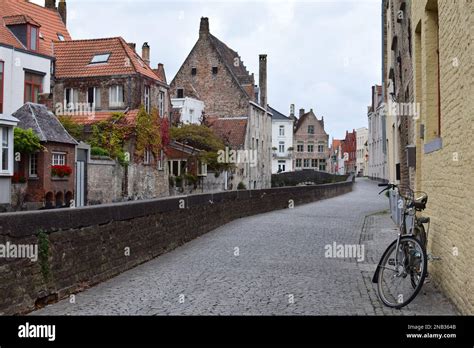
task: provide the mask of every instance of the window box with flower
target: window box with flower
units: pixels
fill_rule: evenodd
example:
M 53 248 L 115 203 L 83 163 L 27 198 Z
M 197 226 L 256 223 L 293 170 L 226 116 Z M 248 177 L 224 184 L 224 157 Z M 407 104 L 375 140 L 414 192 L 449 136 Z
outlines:
M 53 177 L 53 179 L 63 179 L 69 177 L 72 173 L 72 168 L 66 165 L 53 165 L 51 168 L 51 173 Z

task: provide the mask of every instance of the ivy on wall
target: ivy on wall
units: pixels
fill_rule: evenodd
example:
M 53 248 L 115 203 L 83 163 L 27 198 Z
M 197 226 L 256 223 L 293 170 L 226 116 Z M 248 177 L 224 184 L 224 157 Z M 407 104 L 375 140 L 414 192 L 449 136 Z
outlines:
M 160 156 L 160 152 L 162 148 L 162 135 L 160 127 L 160 118 L 157 110 L 154 108 L 150 114 L 146 112 L 144 107 L 142 106 L 139 111 L 136 122 L 135 133 L 136 140 L 135 153 L 138 158 L 143 158 L 146 149 L 152 152 L 156 159 Z

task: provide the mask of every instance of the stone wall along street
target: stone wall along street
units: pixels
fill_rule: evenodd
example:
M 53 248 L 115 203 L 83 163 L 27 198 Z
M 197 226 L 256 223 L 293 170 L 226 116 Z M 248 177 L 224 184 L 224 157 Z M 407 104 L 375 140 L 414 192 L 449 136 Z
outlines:
M 0 215 L 0 245 L 12 244 L 21 245 L 38 245 L 38 257 L 36 263 L 26 258 L 0 259 L 0 315 L 24 313 L 112 277 L 149 260 L 235 219 L 290 207 L 332 197 L 350 192 L 353 185 L 352 181 L 333 184 L 224 192 L 112 204 L 71 209 L 9 213 Z

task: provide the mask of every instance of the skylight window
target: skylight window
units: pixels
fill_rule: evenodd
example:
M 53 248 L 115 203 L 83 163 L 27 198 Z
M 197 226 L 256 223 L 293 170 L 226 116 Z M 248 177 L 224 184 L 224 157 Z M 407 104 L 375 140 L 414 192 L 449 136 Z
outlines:
M 63 34 L 58 33 L 57 35 L 59 40 L 61 41 L 65 41 L 65 38 Z
M 106 54 L 100 54 L 94 55 L 90 63 L 90 64 L 107 63 L 110 56 L 110 54 L 108 53 Z

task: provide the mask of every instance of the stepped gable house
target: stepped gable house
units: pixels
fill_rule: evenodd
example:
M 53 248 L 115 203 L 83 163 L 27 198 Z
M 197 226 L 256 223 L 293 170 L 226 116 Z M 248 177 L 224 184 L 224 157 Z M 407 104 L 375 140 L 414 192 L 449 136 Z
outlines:
M 205 106 L 204 111 L 207 119 L 204 123 L 215 129 L 217 135 L 227 135 L 223 140 L 240 138 L 241 125 L 245 123 L 245 134 L 242 149 L 249 151 L 254 151 L 257 155 L 257 166 L 252 166 L 248 163 L 239 163 L 234 173 L 229 173 L 232 180 L 231 185 L 235 188 L 240 181 L 248 188 L 265 188 L 271 186 L 271 118 L 267 110 L 267 55 L 259 55 L 259 86 L 255 85 L 254 75 L 249 73 L 238 53 L 210 33 L 208 18 L 201 18 L 198 40 L 187 57 L 170 85 L 172 98 L 191 98 L 203 101 Z M 236 136 L 232 135 L 235 129 L 240 133 Z

